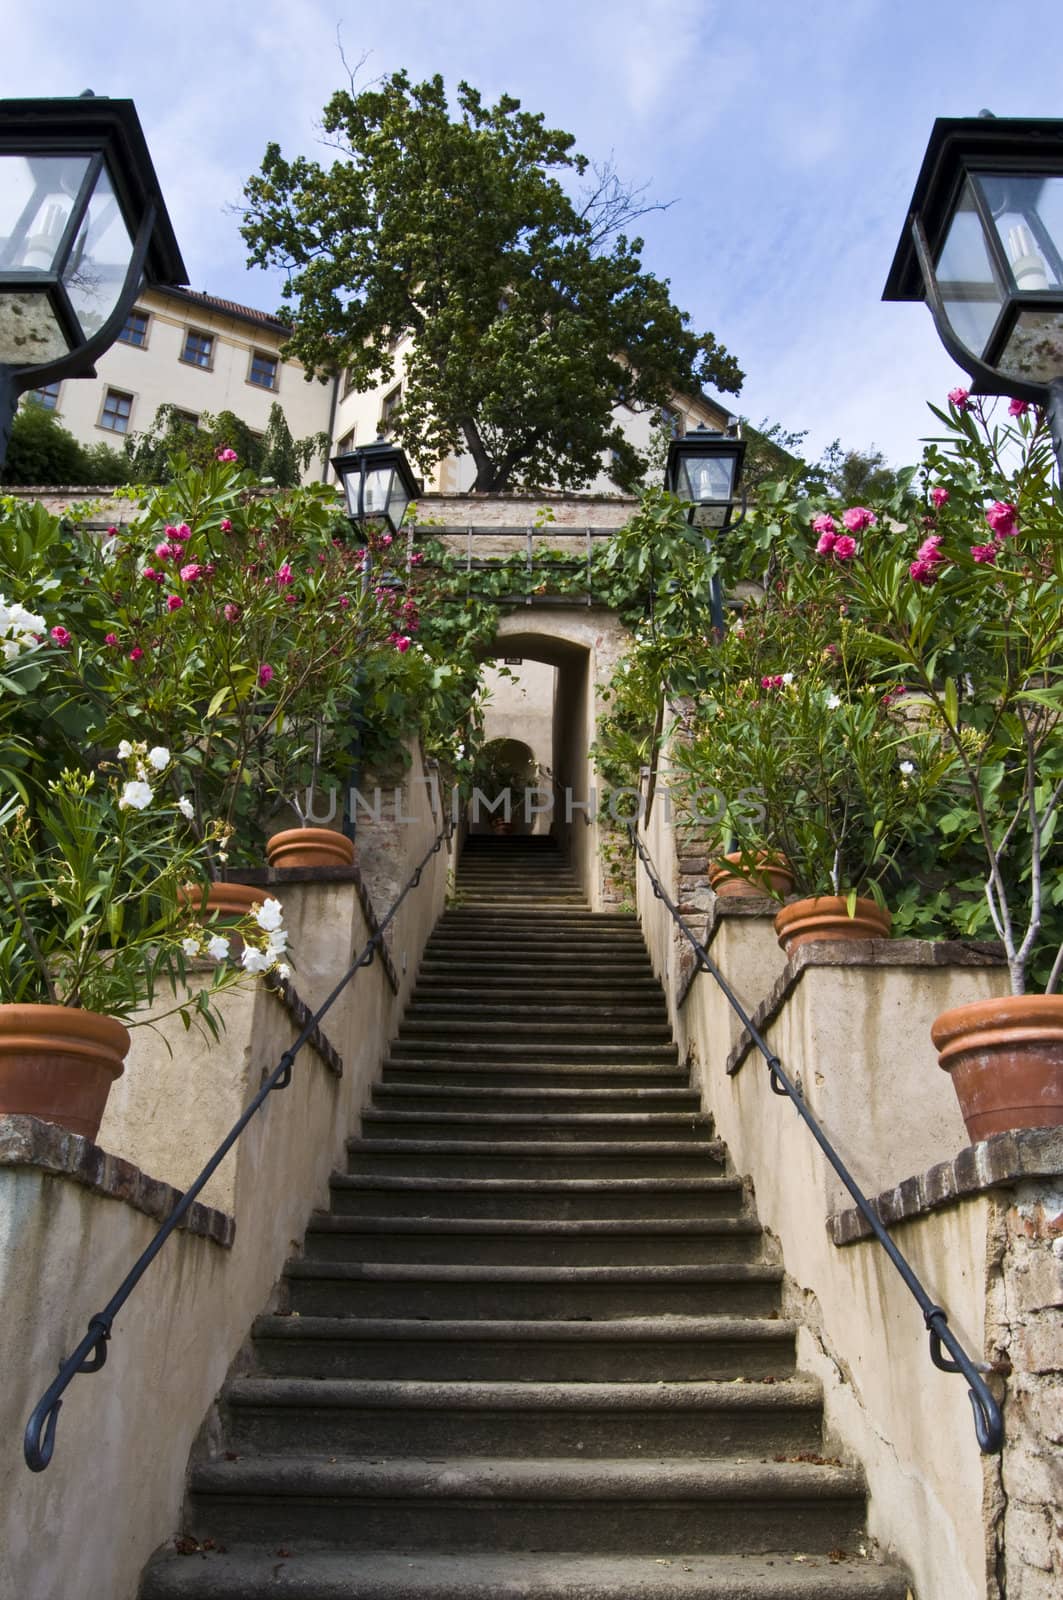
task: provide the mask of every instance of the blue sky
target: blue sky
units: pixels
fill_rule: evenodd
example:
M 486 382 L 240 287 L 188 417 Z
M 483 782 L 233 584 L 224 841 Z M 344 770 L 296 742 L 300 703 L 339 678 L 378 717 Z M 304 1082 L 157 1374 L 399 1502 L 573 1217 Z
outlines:
M 1000 115 L 1063 116 L 1063 8 L 1057 0 L 660 0 L 552 0 L 510 7 L 493 0 L 406 0 L 389 7 L 360 0 L 187 0 L 170 8 L 135 0 L 121 8 L 88 7 L 83 0 L 34 0 L 5 21 L 0 90 L 4 96 L 76 94 L 85 88 L 135 99 L 194 287 L 273 310 L 281 303 L 278 277 L 247 270 L 233 205 L 271 138 L 289 154 L 327 155 L 316 143 L 321 107 L 345 77 L 335 41 L 338 26 L 351 64 L 367 54 L 363 79 L 404 67 L 417 79 L 440 71 L 451 86 L 464 76 L 491 99 L 506 91 L 576 136 L 578 148 L 596 160 L 612 154 L 621 173 L 673 207 L 644 219 L 645 265 L 672 282 L 674 299 L 737 356 L 748 377 L 734 409 L 808 432 L 813 454 L 837 436 L 849 447 L 880 446 L 895 464 L 917 458 L 919 438 L 933 428 L 924 401 L 939 398 L 963 376 L 940 348 L 925 307 L 881 304 L 880 295 L 934 116 L 974 115 L 985 105 Z

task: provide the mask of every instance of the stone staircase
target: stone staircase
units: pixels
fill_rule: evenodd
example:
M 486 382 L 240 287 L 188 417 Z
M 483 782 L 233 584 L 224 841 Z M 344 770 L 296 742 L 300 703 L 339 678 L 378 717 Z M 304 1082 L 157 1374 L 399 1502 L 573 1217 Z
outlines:
M 185 1536 L 146 1569 L 140 1600 L 784 1600 L 906 1600 L 904 1575 L 865 1559 L 865 1490 L 859 1470 L 824 1456 L 818 1386 L 795 1372 L 795 1327 L 779 1315 L 782 1268 L 767 1259 L 760 1228 L 675 1054 L 663 1000 L 633 916 L 589 914 L 559 853 L 546 838 L 469 840 L 459 874 L 459 903 L 443 916 L 425 952 L 414 997 L 342 1172 L 331 1179 L 331 1208 L 310 1218 L 303 1255 L 285 1273 L 286 1314 L 260 1316 L 253 1329 L 251 1371 L 229 1379 L 221 1396 L 222 1439 L 214 1456 L 191 1470 Z

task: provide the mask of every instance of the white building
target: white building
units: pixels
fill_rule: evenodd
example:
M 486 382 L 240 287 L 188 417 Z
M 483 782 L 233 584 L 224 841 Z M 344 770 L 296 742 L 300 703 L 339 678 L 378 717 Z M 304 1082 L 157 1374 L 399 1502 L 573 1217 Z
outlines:
M 279 403 L 295 440 L 323 431 L 332 441 L 331 455 L 387 436 L 402 399 L 409 336 L 395 343 L 395 377 L 371 391 L 359 392 L 348 386 L 347 374 L 308 382 L 302 364 L 279 353 L 291 329 L 273 315 L 224 299 L 177 287 L 151 286 L 140 295 L 117 342 L 98 362 L 96 379 L 67 379 L 33 392 L 84 446 L 103 442 L 120 448 L 124 435 L 149 430 L 161 405 L 168 404 L 191 420 L 228 409 L 256 432 L 264 432 L 273 402 Z M 476 474 L 470 455 L 458 453 L 423 469 L 426 491 L 461 493 L 469 490 Z M 669 417 L 679 434 L 703 424 L 717 430 L 727 424 L 727 409 L 704 397 L 676 396 Z M 650 443 L 652 414 L 618 407 L 624 432 L 640 451 Z M 327 461 L 318 457 L 306 472 L 308 481 L 332 475 Z M 617 492 L 604 470 L 586 489 L 594 493 Z

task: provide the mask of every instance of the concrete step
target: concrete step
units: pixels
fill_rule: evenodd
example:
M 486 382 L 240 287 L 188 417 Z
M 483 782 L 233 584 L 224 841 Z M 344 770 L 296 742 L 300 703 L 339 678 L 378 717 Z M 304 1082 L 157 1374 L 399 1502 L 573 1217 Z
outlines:
M 293 1311 L 299 1315 L 376 1318 L 409 1316 L 415 1306 L 418 1316 L 488 1320 L 678 1316 L 765 1316 L 778 1309 L 782 1269 L 762 1263 L 613 1267 L 418 1265 L 399 1263 L 346 1263 L 300 1260 L 288 1263 L 283 1277 Z
M 140 1600 L 297 1600 L 905 1600 L 909 1585 L 900 1571 L 836 1552 L 832 1557 L 808 1556 L 798 1563 L 791 1552 L 762 1555 L 700 1555 L 687 1552 L 671 1557 L 508 1553 L 429 1553 L 362 1550 L 355 1552 L 293 1550 L 280 1557 L 272 1539 L 263 1548 L 231 1546 L 224 1552 L 211 1550 L 191 1558 L 170 1552 L 151 1564 Z
M 687 1089 L 690 1074 L 684 1067 L 659 1065 L 637 1066 L 623 1064 L 599 1067 L 576 1064 L 467 1062 L 460 1065 L 448 1060 L 420 1060 L 412 1057 L 399 1060 L 389 1058 L 383 1065 L 382 1082 L 386 1088 L 394 1084 L 484 1087 L 585 1088 L 670 1088 Z
M 543 1003 L 540 990 L 538 1002 L 529 995 L 512 995 L 502 998 L 481 994 L 474 1006 L 449 996 L 436 998 L 416 995 L 404 1015 L 403 1027 L 431 1028 L 437 1024 L 463 1026 L 497 1023 L 507 1026 L 545 1026 L 552 1031 L 560 1031 L 566 1023 L 576 1032 L 613 1026 L 627 1031 L 649 1028 L 659 1032 L 670 1028 L 664 1001 L 643 997 L 604 997 L 568 1000 L 560 997 L 553 1003 Z
M 543 1382 L 635 1382 L 781 1379 L 793 1374 L 796 1325 L 777 1317 L 669 1316 L 627 1317 L 608 1320 L 428 1320 L 262 1315 L 253 1326 L 256 1367 L 265 1373 L 312 1378 L 366 1378 Z
M 502 975 L 486 972 L 463 983 L 440 976 L 419 976 L 413 994 L 412 1005 L 435 1004 L 459 1005 L 464 1009 L 482 1004 L 496 1006 L 541 999 L 543 987 L 539 979 L 531 975 Z M 564 1006 L 642 1006 L 664 1004 L 656 980 L 649 977 L 632 978 L 619 983 L 611 976 L 594 980 L 572 974 L 551 983 L 550 990 Z
M 477 1111 L 428 1112 L 397 1110 L 376 1110 L 371 1107 L 362 1112 L 362 1136 L 368 1139 L 422 1138 L 429 1141 L 450 1139 L 502 1142 L 534 1136 L 538 1139 L 574 1142 L 635 1140 L 640 1142 L 711 1139 L 713 1134 L 712 1118 L 690 1111 L 678 1114 L 663 1112 L 631 1113 L 538 1113 L 510 1112 L 491 1115 Z
M 357 1139 L 347 1141 L 348 1169 L 352 1174 L 370 1171 L 390 1171 L 411 1176 L 512 1177 L 604 1179 L 630 1177 L 696 1177 L 722 1175 L 727 1155 L 720 1141 L 582 1141 L 575 1143 L 529 1139 L 508 1142 L 504 1150 L 485 1142 L 454 1138 L 442 1140 L 394 1139 Z
M 574 1220 L 670 1217 L 703 1218 L 737 1214 L 744 1205 L 744 1189 L 739 1177 L 666 1180 L 629 1179 L 563 1180 L 442 1178 L 414 1178 L 334 1174 L 330 1180 L 331 1210 L 337 1216 L 379 1215 L 385 1208 L 392 1218 L 434 1216 Z
M 821 1450 L 821 1388 L 806 1378 L 773 1383 L 590 1383 L 242 1378 L 227 1384 L 222 1396 L 228 1449 L 242 1456 L 287 1453 L 333 1456 L 512 1456 L 516 1439 L 522 1440 L 522 1460 L 618 1458 L 648 1453 L 676 1458 L 792 1455 Z
M 697 1115 L 700 1109 L 700 1097 L 690 1088 L 629 1088 L 617 1087 L 577 1088 L 530 1086 L 479 1086 L 455 1085 L 445 1082 L 427 1085 L 380 1083 L 372 1092 L 372 1107 L 379 1110 L 474 1111 L 490 1115 L 507 1112 L 564 1112 L 568 1111 L 630 1113 L 664 1111 Z
M 481 980 L 497 982 L 539 983 L 548 976 L 552 987 L 555 982 L 578 987 L 584 983 L 599 984 L 604 983 L 623 989 L 631 980 L 651 988 L 657 984 L 647 957 L 622 955 L 613 960 L 605 956 L 598 960 L 587 959 L 582 955 L 577 965 L 562 953 L 537 957 L 534 964 L 522 958 L 518 953 L 496 946 L 494 954 L 485 961 L 482 956 L 465 958 L 446 954 L 426 953 L 418 970 L 418 982 L 463 982 L 475 988 Z
M 398 1037 L 403 1042 L 425 1040 L 441 1045 L 451 1041 L 488 1042 L 497 1040 L 514 1044 L 563 1044 L 570 1042 L 573 1049 L 584 1042 L 600 1041 L 602 1046 L 614 1040 L 624 1048 L 639 1043 L 670 1047 L 671 1031 L 667 1022 L 653 1016 L 648 1020 L 641 1017 L 619 1020 L 612 1016 L 598 1020 L 592 1018 L 549 1021 L 542 1011 L 532 1015 L 525 1010 L 511 1016 L 483 1017 L 478 1010 L 465 1016 L 442 1019 L 424 1015 L 416 1008 L 412 1008 L 401 1023 Z
M 852 1547 L 862 1534 L 865 1488 L 860 1474 L 850 1468 L 784 1462 L 657 1460 L 650 1462 L 462 1458 L 436 1461 L 262 1456 L 208 1463 L 192 1471 L 189 1501 L 191 1533 L 223 1542 L 249 1541 L 296 1546 L 325 1542 L 334 1549 L 489 1551 L 542 1548 L 582 1553 L 762 1553 L 780 1548 L 815 1553 Z
M 305 1260 L 350 1263 L 392 1262 L 414 1265 L 429 1264 L 568 1267 L 752 1262 L 762 1258 L 762 1232 L 757 1222 L 744 1216 L 650 1220 L 606 1219 L 602 1220 L 424 1218 L 339 1216 L 323 1211 L 313 1213 L 305 1235 Z

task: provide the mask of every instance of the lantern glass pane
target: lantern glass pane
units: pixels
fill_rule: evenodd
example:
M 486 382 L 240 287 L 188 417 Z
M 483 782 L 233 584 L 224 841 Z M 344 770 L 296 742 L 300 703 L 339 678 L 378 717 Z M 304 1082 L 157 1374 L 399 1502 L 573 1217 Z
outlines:
M 732 453 L 688 458 L 684 461 L 681 479 L 686 485 L 682 496 L 699 503 L 709 500 L 723 500 L 731 497 L 735 465 L 735 458 Z
M 993 216 L 995 227 L 1020 293 L 1044 292 L 1059 287 L 1063 281 L 1063 177 L 981 175 L 978 180 Z
M 969 181 L 965 182 L 958 205 L 936 263 L 936 276 L 949 321 L 963 344 L 978 355 L 982 354 L 997 319 L 1004 297 L 994 271 L 981 220 Z
M 389 496 L 394 469 L 390 466 L 370 467 L 366 472 L 363 509 L 365 515 L 380 517 L 387 516 Z
M 89 164 L 89 156 L 28 156 L 14 154 L 0 157 L 0 271 L 50 272 L 55 269 L 57 252 Z
M 95 186 L 86 215 L 63 275 L 68 294 L 87 338 L 98 331 L 115 308 L 123 288 L 133 249 L 133 242 L 115 194 L 109 173 L 104 165 Z
M 1029 305 L 1021 309 L 1005 346 L 994 365 L 1006 376 L 1038 383 L 1049 383 L 1063 373 L 1063 310 Z
M 0 363 L 18 366 L 39 365 L 67 355 L 71 346 L 57 318 L 48 294 L 42 290 L 37 292 L 0 293 Z
M 356 519 L 359 515 L 359 488 L 361 476 L 360 464 L 356 462 L 354 466 L 344 471 L 341 475 L 347 506 L 347 513 L 349 518 Z
M 409 496 L 404 486 L 400 475 L 396 471 L 389 507 L 389 515 L 393 528 L 397 531 L 401 525 L 406 513 L 409 503 Z

